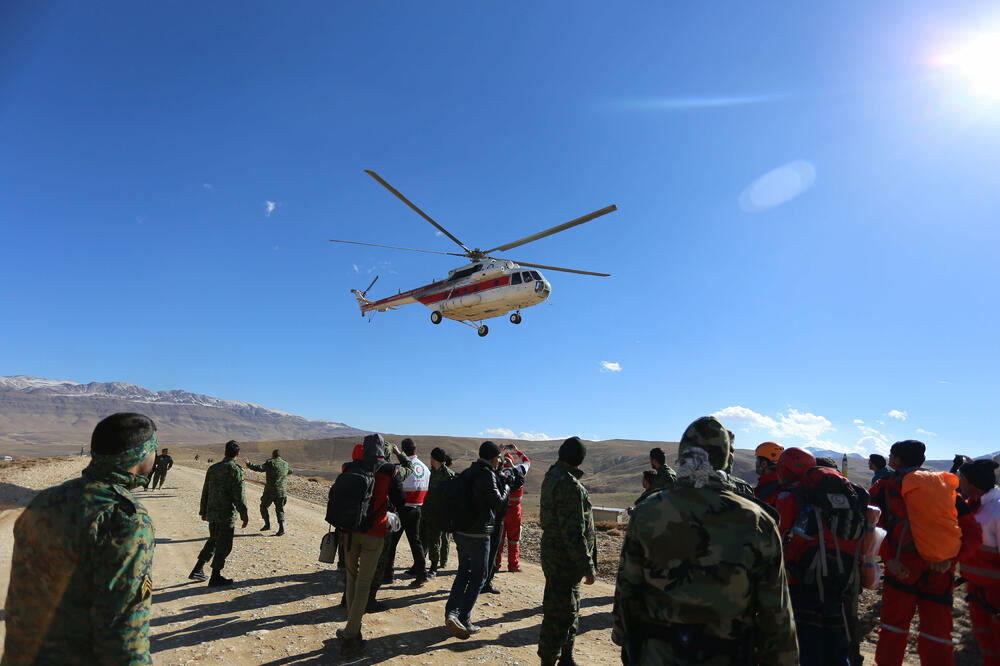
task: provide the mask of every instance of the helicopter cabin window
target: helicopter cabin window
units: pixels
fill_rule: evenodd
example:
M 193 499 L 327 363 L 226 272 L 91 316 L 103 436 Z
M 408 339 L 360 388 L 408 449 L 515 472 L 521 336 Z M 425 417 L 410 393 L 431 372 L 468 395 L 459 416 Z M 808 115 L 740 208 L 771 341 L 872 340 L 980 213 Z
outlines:
M 511 283 L 512 285 L 521 284 L 522 280 L 521 279 L 521 274 L 519 273 L 513 273 L 511 276 Z
M 469 276 L 478 271 L 482 268 L 482 264 L 475 264 L 477 265 L 468 268 L 456 271 L 452 274 L 449 280 L 453 281 L 461 279 Z
M 478 292 L 479 288 L 478 286 L 474 286 L 473 288 L 473 292 Z
M 525 283 L 532 282 L 533 278 L 530 272 L 526 271 L 521 274 Z
M 494 282 L 494 286 L 499 286 L 500 281 L 499 280 L 495 280 Z
M 531 271 L 531 273 L 532 277 L 536 280 L 541 280 L 540 274 L 536 271 Z

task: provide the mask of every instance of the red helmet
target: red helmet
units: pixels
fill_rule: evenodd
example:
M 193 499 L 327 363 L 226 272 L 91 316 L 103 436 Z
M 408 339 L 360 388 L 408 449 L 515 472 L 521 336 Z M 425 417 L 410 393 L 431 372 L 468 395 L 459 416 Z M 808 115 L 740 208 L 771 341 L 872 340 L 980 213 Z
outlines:
M 782 482 L 788 483 L 801 480 L 809 468 L 816 466 L 816 458 L 810 453 L 802 449 L 795 447 L 791 447 L 784 450 L 779 457 L 777 463 L 777 470 L 779 477 Z

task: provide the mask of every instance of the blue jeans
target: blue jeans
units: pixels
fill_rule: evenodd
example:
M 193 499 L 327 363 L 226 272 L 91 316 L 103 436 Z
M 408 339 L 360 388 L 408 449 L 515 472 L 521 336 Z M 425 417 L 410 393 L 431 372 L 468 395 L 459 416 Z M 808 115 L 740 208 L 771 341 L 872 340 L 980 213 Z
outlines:
M 489 567 L 489 550 L 490 540 L 486 534 L 480 538 L 454 533 L 454 540 L 458 554 L 458 568 L 445 609 L 446 616 L 452 613 L 457 614 L 459 621 L 466 625 L 469 623 L 471 611 L 476 601 L 487 576 Z

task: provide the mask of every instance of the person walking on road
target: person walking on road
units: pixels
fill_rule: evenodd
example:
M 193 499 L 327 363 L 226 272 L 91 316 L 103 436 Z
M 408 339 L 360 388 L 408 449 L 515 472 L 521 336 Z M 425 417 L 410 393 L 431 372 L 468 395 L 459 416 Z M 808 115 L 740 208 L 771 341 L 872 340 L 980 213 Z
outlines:
M 153 560 L 155 537 L 151 517 L 131 492 L 146 482 L 151 471 L 157 444 L 154 421 L 139 413 L 116 413 L 97 423 L 91 438 L 91 461 L 80 477 L 40 492 L 30 503 L 14 524 L 10 582 L 5 607 L 6 634 L 2 664 L 152 664 L 148 634 L 151 605 Z
M 242 528 L 247 528 L 248 518 L 242 470 L 236 461 L 240 450 L 239 444 L 233 439 L 225 444 L 225 456 L 223 460 L 212 465 L 207 471 L 203 487 L 199 512 L 202 520 L 208 522 L 210 535 L 198 556 L 197 563 L 189 575 L 189 579 L 203 581 L 207 577 L 203 570 L 204 564 L 212 560 L 212 573 L 208 583 L 210 587 L 231 585 L 234 581 L 221 575 L 226 559 L 232 550 L 237 513 L 242 521 Z
M 265 485 L 260 502 L 260 511 L 264 524 L 260 531 L 267 531 L 271 529 L 268 509 L 273 502 L 275 509 L 275 513 L 279 528 L 274 536 L 281 536 L 285 534 L 284 525 L 284 507 L 287 501 L 287 475 L 293 473 L 288 463 L 281 458 L 279 449 L 274 449 L 271 457 L 261 465 L 255 465 L 245 458 L 245 465 L 253 471 L 266 473 Z
M 173 462 L 172 458 L 168 453 L 168 449 L 164 448 L 161 453 L 157 454 L 154 462 L 153 471 L 150 484 L 154 490 L 162 487 L 167 475 L 168 470 L 173 467 Z
M 588 493 L 579 480 L 584 474 L 579 468 L 586 456 L 586 448 L 578 437 L 570 437 L 560 446 L 558 461 L 547 471 L 541 487 L 539 520 L 542 531 L 540 555 L 545 581 L 543 599 L 543 615 L 537 652 L 543 666 L 550 666 L 556 664 L 575 664 L 572 653 L 578 626 L 581 581 L 590 586 L 596 581 L 596 533 Z

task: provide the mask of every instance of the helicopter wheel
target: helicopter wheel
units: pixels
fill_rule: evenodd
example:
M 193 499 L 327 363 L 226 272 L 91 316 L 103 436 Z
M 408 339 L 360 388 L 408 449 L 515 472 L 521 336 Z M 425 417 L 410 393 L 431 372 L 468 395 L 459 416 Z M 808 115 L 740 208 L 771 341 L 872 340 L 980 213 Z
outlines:
M 509 318 L 511 322 L 516 325 L 521 323 L 522 318 L 519 312 L 516 312 L 511 314 Z
M 442 314 L 438 311 L 432 311 L 430 317 L 432 323 L 436 325 L 441 323 L 442 319 Z
M 484 325 L 480 325 L 477 330 L 478 334 L 480 337 L 484 337 L 488 334 L 489 330 L 488 326 Z

